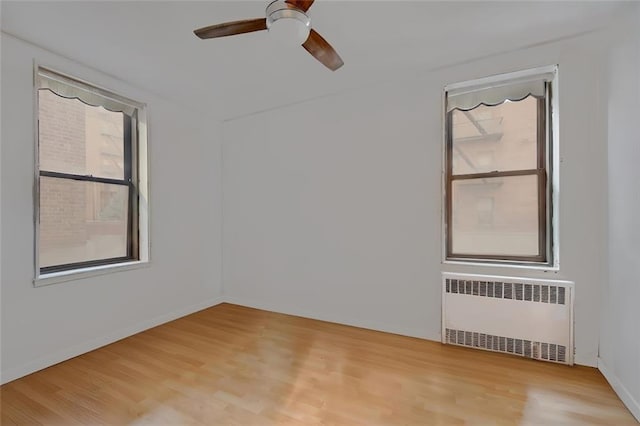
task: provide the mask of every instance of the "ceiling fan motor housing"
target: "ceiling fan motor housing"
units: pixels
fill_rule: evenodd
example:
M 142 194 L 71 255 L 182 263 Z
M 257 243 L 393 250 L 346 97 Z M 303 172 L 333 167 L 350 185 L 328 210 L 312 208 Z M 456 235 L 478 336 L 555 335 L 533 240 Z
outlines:
M 266 9 L 266 21 L 267 27 L 269 30 L 276 21 L 283 19 L 293 19 L 300 22 L 307 31 L 310 29 L 310 19 L 305 12 L 289 4 L 282 0 L 275 0 L 268 5 Z

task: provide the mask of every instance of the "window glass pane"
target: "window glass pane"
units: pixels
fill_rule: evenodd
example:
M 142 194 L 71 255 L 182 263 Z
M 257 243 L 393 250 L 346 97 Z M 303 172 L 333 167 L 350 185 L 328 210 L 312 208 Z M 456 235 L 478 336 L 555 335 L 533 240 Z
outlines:
M 90 106 L 76 99 L 68 99 L 57 95 L 46 89 L 42 89 L 38 91 L 39 97 L 39 156 L 40 170 L 119 179 L 124 179 L 124 135 L 123 131 L 124 115 L 120 112 L 112 112 L 100 107 Z
M 453 174 L 467 174 L 537 168 L 537 99 L 530 96 L 522 100 L 515 102 L 509 101 L 496 106 L 489 106 L 481 105 L 470 111 L 453 110 L 451 114 L 452 124 L 452 150 Z
M 456 180 L 452 181 L 452 254 L 477 255 L 494 255 L 535 256 L 539 254 L 538 245 L 538 196 L 537 175 L 518 176 Z
M 94 260 L 127 256 L 127 229 L 128 187 L 124 186 L 57 178 L 40 177 L 40 214 L 39 255 L 40 267 L 59 265 Z

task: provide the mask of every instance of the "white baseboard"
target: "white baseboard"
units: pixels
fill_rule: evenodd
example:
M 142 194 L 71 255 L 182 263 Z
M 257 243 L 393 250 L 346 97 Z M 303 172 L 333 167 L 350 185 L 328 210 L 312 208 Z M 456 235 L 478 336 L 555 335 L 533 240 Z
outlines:
M 146 330 L 196 312 L 219 304 L 224 302 L 223 297 L 217 297 L 180 309 L 156 317 L 125 328 L 101 337 L 95 338 L 83 343 L 61 351 L 37 359 L 20 366 L 7 371 L 3 371 L 0 380 L 0 384 L 3 384 L 56 364 L 61 362 L 104 346 Z
M 343 317 L 332 312 L 325 312 L 309 311 L 288 306 L 280 306 L 276 303 L 248 299 L 240 297 L 229 296 L 225 296 L 224 299 L 227 303 L 279 313 L 312 319 L 367 329 L 418 338 L 440 342 L 441 338 L 438 330 L 437 332 L 430 333 L 426 326 L 424 329 L 416 329 L 380 323 L 373 321 Z
M 598 358 L 598 368 L 603 375 L 612 387 L 613 389 L 625 405 L 636 419 L 640 422 L 640 404 L 629 391 L 612 370 L 608 368 L 604 361 L 600 358 Z
M 579 353 L 575 355 L 574 360 L 574 364 L 576 365 L 592 367 L 593 368 L 597 368 L 598 364 L 598 360 L 597 356 L 592 353 L 590 353 L 586 356 L 584 356 L 580 353 Z

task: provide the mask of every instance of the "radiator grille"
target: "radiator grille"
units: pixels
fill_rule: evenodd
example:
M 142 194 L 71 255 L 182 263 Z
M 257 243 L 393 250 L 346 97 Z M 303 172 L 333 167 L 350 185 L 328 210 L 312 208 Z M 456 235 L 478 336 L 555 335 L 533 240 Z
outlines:
M 501 336 L 490 335 L 482 333 L 451 329 L 446 328 L 446 343 L 498 352 L 506 353 L 523 356 L 523 357 L 560 363 L 566 363 L 566 346 L 548 343 L 531 341 Z
M 483 281 L 456 279 L 447 279 L 446 280 L 446 293 L 464 294 L 474 296 L 546 303 L 566 305 L 566 291 L 565 287 L 545 284 L 535 284 L 492 281 Z

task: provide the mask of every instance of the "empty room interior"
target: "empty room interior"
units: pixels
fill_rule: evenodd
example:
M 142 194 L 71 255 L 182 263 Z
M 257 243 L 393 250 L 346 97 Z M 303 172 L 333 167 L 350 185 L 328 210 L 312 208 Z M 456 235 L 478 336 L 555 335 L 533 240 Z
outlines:
M 322 0 L 229 1 L 1 1 L 0 422 L 4 425 L 459 425 L 636 425 L 640 420 L 640 4 L 636 1 L 344 1 Z

